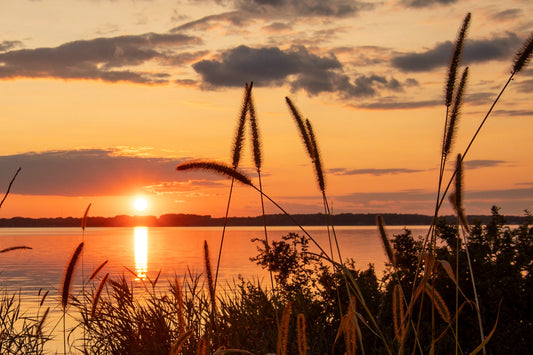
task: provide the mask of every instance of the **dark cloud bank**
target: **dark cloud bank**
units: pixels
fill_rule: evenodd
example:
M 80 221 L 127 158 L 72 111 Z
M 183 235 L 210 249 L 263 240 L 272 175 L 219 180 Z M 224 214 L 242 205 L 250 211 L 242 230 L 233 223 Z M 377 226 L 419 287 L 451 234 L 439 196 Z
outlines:
M 371 97 L 376 95 L 379 90 L 403 91 L 403 85 L 413 85 L 412 79 L 405 84 L 400 83 L 397 79 L 371 74 L 358 76 L 352 80 L 343 71 L 343 66 L 334 55 L 325 56 L 321 57 L 311 53 L 304 46 L 294 46 L 287 50 L 283 50 L 277 47 L 255 48 L 242 45 L 222 53 L 218 59 L 208 60 L 203 60 L 194 64 L 193 68 L 201 75 L 205 88 L 241 86 L 243 82 L 254 81 L 254 85 L 261 86 L 279 86 L 287 82 L 293 91 L 303 89 L 313 96 L 324 92 L 337 93 L 344 98 L 363 97 Z
M 520 47 L 522 41 L 516 34 L 508 33 L 506 35 L 482 40 L 467 39 L 464 50 L 463 59 L 463 63 L 467 65 L 478 62 L 483 62 L 493 60 L 500 60 L 511 59 L 514 54 Z M 391 64 L 394 67 L 405 72 L 418 72 L 429 71 L 439 67 L 448 65 L 454 45 L 451 40 L 438 44 L 433 48 L 423 52 L 404 53 L 393 57 Z
M 35 152 L 6 156 L 0 156 L 0 172 L 15 172 L 18 167 L 23 168 L 13 184 L 12 193 L 29 195 L 88 196 L 124 195 L 146 191 L 166 192 L 173 189 L 176 183 L 192 180 L 199 180 L 198 184 L 211 185 L 221 178 L 217 175 L 199 172 L 177 173 L 174 167 L 185 159 L 178 159 L 124 155 L 120 149 L 84 149 L 80 150 L 51 151 L 36 153 Z
M 191 60 L 191 53 L 188 57 L 184 52 L 176 53 L 173 49 L 201 43 L 200 38 L 179 34 L 162 34 L 150 33 L 136 36 L 122 36 L 69 42 L 53 48 L 21 49 L 0 53 L 0 79 L 8 79 L 20 77 L 37 78 L 85 79 L 100 80 L 111 82 L 124 81 L 146 84 L 150 84 L 167 82 L 169 74 L 163 72 L 149 73 L 120 68 L 138 66 L 149 61 L 158 61 L 159 63 L 175 65 L 184 64 Z M 3 42 L 5 48 L 10 43 Z

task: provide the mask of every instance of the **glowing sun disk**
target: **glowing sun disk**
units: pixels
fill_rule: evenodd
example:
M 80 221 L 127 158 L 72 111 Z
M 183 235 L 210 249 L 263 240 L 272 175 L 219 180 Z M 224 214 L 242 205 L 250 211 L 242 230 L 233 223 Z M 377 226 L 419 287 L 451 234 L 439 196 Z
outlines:
M 148 205 L 148 203 L 146 199 L 142 198 L 137 198 L 134 203 L 134 206 L 137 211 L 143 211 L 147 209 Z

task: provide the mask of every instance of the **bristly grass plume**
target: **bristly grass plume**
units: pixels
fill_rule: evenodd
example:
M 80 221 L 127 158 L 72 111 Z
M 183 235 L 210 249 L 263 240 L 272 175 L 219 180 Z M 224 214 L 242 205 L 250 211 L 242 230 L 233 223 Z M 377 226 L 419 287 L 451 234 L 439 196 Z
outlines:
M 462 54 L 467 30 L 470 22 L 471 17 L 471 13 L 468 13 L 465 18 L 462 26 L 457 38 L 452 56 L 448 73 L 448 79 L 446 87 L 445 104 L 448 108 L 452 103 L 453 96 L 456 80 L 457 72 Z
M 516 53 L 513 68 L 513 73 L 517 73 L 522 70 L 522 69 L 529 61 L 533 51 L 533 31 L 529 37 L 524 43 L 521 49 Z
M 456 128 L 458 123 L 461 105 L 462 105 L 465 86 L 468 75 L 468 67 L 466 67 L 463 72 L 459 86 L 458 86 L 452 110 L 449 118 L 448 125 L 446 131 L 446 137 L 444 147 L 443 155 L 447 156 L 449 153 L 456 135 Z
M 224 176 L 231 179 L 232 178 L 246 185 L 253 186 L 252 182 L 247 176 L 233 168 L 222 162 L 210 161 L 194 161 L 190 162 L 186 162 L 178 165 L 176 168 L 178 171 L 193 170 L 206 170 L 214 172 Z

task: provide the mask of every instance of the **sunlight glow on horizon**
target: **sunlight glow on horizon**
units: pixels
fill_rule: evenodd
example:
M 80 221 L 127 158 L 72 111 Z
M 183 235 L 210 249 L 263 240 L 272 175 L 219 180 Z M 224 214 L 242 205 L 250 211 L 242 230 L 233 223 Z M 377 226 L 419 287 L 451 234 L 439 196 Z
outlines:
M 141 197 L 137 197 L 134 202 L 134 206 L 137 211 L 141 212 L 145 211 L 148 207 L 148 202 L 145 198 Z

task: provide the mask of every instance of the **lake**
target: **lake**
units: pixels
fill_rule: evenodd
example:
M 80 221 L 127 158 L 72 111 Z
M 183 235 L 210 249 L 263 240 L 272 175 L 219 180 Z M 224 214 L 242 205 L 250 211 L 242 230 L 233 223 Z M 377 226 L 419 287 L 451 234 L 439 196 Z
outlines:
M 27 312 L 33 314 L 37 309 L 43 293 L 49 291 L 44 307 L 50 307 L 50 322 L 61 317 L 60 296 L 59 291 L 67 264 L 80 241 L 85 241 L 82 258 L 77 265 L 72 292 L 77 292 L 81 287 L 82 274 L 85 279 L 101 263 L 108 260 L 103 272 L 109 272 L 111 278 L 123 275 L 134 284 L 145 278 L 155 279 L 161 273 L 159 285 L 167 287 L 169 280 L 184 275 L 188 268 L 194 273 L 204 273 L 204 239 L 208 243 L 212 267 L 216 266 L 222 227 L 136 227 L 132 228 L 87 228 L 83 234 L 81 228 L 0 228 L 0 249 L 16 246 L 28 246 L 32 250 L 17 250 L 0 254 L 0 286 L 11 293 L 20 292 L 22 303 Z M 254 238 L 264 238 L 263 227 L 230 227 L 226 229 L 218 281 L 221 286 L 238 278 L 267 280 L 267 273 L 248 259 L 257 254 L 257 244 L 250 241 Z M 369 263 L 374 264 L 379 277 L 383 271 L 386 258 L 376 226 L 342 226 L 335 228 L 344 259 L 353 258 L 358 268 L 365 269 Z M 327 232 L 324 227 L 307 227 L 308 232 L 325 250 L 329 250 Z M 298 228 L 284 227 L 268 227 L 269 240 L 277 240 L 290 232 L 299 233 Z M 427 234 L 428 226 L 407 226 L 416 236 Z M 402 231 L 404 227 L 391 226 L 386 229 L 390 237 Z M 49 343 L 51 347 L 62 347 L 62 340 Z M 319 250 L 311 245 L 312 252 Z

